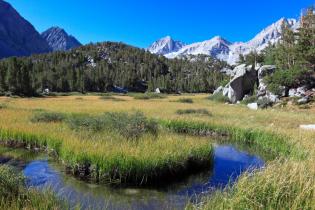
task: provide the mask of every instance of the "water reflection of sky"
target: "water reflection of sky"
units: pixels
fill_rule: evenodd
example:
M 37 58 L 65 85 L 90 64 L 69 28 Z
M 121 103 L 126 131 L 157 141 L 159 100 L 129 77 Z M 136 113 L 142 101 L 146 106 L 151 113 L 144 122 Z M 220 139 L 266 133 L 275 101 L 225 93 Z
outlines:
M 62 198 L 66 198 L 71 204 L 81 203 L 83 208 L 90 206 L 94 209 L 147 209 L 184 208 L 187 197 L 199 195 L 210 190 L 221 188 L 225 186 L 230 182 L 233 183 L 241 173 L 247 170 L 260 168 L 264 166 L 264 161 L 258 157 L 238 150 L 232 146 L 217 146 L 215 149 L 214 162 L 214 166 L 211 172 L 200 175 L 193 176 L 185 181 L 176 185 L 172 185 L 166 190 L 161 191 L 155 190 L 126 189 L 114 190 L 107 188 L 109 187 L 88 184 L 66 176 L 61 172 L 50 164 L 47 160 L 36 160 L 29 163 L 24 169 L 24 173 L 28 180 L 29 186 L 43 188 L 49 186 Z

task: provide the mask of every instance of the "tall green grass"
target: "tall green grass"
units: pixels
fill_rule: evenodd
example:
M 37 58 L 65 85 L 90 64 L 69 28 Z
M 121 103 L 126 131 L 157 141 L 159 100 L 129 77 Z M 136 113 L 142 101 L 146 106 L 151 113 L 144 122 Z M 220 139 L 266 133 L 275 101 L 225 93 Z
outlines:
M 315 209 L 315 188 L 314 163 L 311 161 L 306 161 L 300 162 L 284 160 L 276 160 L 268 165 L 264 170 L 260 170 L 250 173 L 244 173 L 235 185 L 228 188 L 223 191 L 219 191 L 202 199 L 199 205 L 189 204 L 186 209 L 217 209 L 221 210 L 230 209 L 282 209 L 299 210 L 303 209 L 310 210 Z
M 26 180 L 24 176 L 19 172 L 9 166 L 4 165 L 0 165 L 0 209 L 11 209 L 15 210 L 22 209 L 39 209 L 43 210 L 60 209 L 66 209 L 68 208 L 65 202 L 61 201 L 56 198 L 54 194 L 49 191 L 39 192 L 33 189 L 27 189 L 25 182 Z
M 70 117 L 67 119 L 76 119 L 72 126 L 81 131 L 84 125 L 92 128 L 90 129 L 103 129 L 98 127 L 101 123 L 110 130 L 112 131 L 122 132 L 123 139 L 134 137 L 144 134 L 136 141 L 122 141 L 118 138 L 112 139 L 110 145 L 114 145 L 115 152 L 107 151 L 100 153 L 100 151 L 91 150 L 91 145 L 94 145 L 94 141 L 84 140 L 90 147 L 87 149 L 80 146 L 73 145 L 71 141 L 60 140 L 44 135 L 38 135 L 17 131 L 0 129 L 0 144 L 12 147 L 36 148 L 40 148 L 48 152 L 53 151 L 67 168 L 69 172 L 76 176 L 98 182 L 107 183 L 125 183 L 137 185 L 145 185 L 179 178 L 198 170 L 211 166 L 213 150 L 210 143 L 205 143 L 192 147 L 177 147 L 184 149 L 171 154 L 161 153 L 164 155 L 159 155 L 155 150 L 152 156 L 150 143 L 157 149 L 161 147 L 165 148 L 162 141 L 163 137 L 154 140 L 154 136 L 157 131 L 157 123 L 147 118 L 141 113 L 128 114 L 124 113 L 107 113 L 102 116 L 102 122 L 97 121 L 92 117 L 92 123 L 84 116 L 80 119 Z M 183 144 L 176 139 L 170 139 L 166 141 L 171 143 L 170 147 L 174 147 L 179 144 Z M 126 147 L 119 150 L 118 147 Z M 98 144 L 102 142 L 95 142 Z M 127 151 L 128 153 L 122 152 Z
M 214 125 L 206 123 L 200 122 L 195 122 L 179 120 L 161 120 L 160 122 L 162 126 L 174 132 L 179 133 L 195 135 L 208 136 L 219 136 L 227 138 L 231 141 L 257 147 L 261 149 L 277 156 L 293 157 L 300 158 L 305 158 L 307 154 L 296 148 L 295 145 L 288 143 L 288 137 L 260 130 L 246 129 L 234 127 L 219 125 Z

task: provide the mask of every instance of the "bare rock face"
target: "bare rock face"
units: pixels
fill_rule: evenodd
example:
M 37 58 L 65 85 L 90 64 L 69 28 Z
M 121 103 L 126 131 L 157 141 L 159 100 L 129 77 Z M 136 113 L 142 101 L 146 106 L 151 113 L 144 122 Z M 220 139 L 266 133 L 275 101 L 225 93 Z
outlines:
M 42 38 L 46 40 L 48 44 L 52 49 L 54 51 L 65 51 L 82 46 L 82 45 L 76 38 L 72 36 L 67 34 L 67 33 L 64 29 L 57 27 L 53 27 L 51 28 L 50 28 L 41 34 Z
M 257 81 L 257 72 L 251 65 L 249 66 L 245 66 L 247 65 L 243 64 L 239 66 L 238 66 L 233 70 L 235 74 L 234 78 L 232 79 L 228 85 L 229 88 L 228 95 L 230 102 L 235 103 L 243 99 L 245 95 L 250 95 L 253 93 L 254 87 Z
M 29 22 L 24 19 L 10 4 L 4 1 L 0 0 L 0 59 L 12 56 L 27 56 L 33 54 L 45 53 L 50 51 L 50 48 L 46 42 Z

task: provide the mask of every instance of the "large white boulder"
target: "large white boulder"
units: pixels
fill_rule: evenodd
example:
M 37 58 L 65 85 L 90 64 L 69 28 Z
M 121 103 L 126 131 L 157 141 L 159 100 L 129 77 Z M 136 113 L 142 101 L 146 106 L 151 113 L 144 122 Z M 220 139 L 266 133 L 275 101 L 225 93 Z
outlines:
M 251 65 L 249 66 L 245 66 L 247 65 L 243 64 L 238 66 L 233 70 L 235 76 L 234 77 L 230 82 L 228 85 L 229 90 L 227 95 L 228 95 L 230 102 L 235 103 L 238 101 L 242 100 L 245 95 L 247 94 L 251 94 L 254 90 L 254 86 L 257 80 L 257 72 Z

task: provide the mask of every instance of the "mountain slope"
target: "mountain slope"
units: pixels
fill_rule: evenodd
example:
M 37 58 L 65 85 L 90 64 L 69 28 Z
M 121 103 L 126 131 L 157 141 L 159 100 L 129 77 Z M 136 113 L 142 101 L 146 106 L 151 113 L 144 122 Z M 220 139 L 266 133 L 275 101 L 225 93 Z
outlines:
M 50 48 L 45 41 L 30 23 L 23 18 L 11 5 L 4 1 L 0 0 L 0 58 L 3 58 L 13 56 L 26 56 L 31 54 L 35 54 L 49 52 Z
M 251 40 L 247 42 L 240 42 L 232 43 L 218 36 L 206 41 L 183 46 L 180 49 L 168 51 L 168 50 L 163 51 L 163 50 L 157 52 L 150 47 L 149 50 L 152 53 L 158 54 L 162 54 L 169 58 L 182 57 L 189 55 L 195 55 L 202 54 L 209 55 L 213 57 L 227 62 L 230 64 L 235 64 L 238 60 L 240 54 L 246 55 L 255 50 L 259 52 L 266 48 L 269 43 L 275 44 L 280 40 L 281 36 L 281 27 L 283 23 L 289 24 L 287 25 L 294 30 L 298 29 L 299 23 L 294 19 L 288 19 L 282 18 L 266 28 L 259 33 Z
M 157 54 L 161 54 L 163 55 L 178 51 L 180 49 L 186 45 L 179 41 L 175 41 L 169 36 L 167 36 L 153 43 L 148 49 L 151 53 Z
M 57 27 L 53 27 L 51 28 L 50 28 L 41 34 L 41 35 L 47 42 L 50 47 L 51 47 L 53 51 L 65 51 L 70 49 L 75 48 L 82 46 L 82 45 L 76 38 L 72 36 L 67 34 L 67 33 L 64 29 Z

